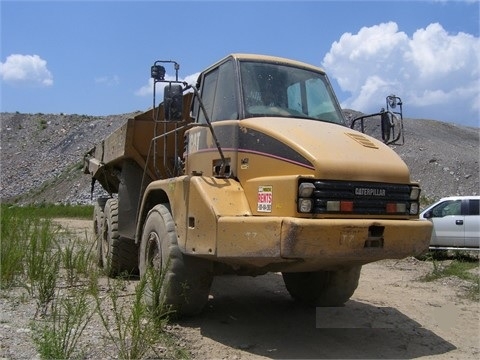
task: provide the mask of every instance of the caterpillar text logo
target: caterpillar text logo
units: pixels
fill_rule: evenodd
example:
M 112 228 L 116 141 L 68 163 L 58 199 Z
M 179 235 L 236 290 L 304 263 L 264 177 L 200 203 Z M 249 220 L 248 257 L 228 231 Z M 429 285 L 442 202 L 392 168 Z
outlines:
M 386 191 L 385 189 L 369 188 L 355 188 L 355 195 L 362 196 L 380 196 L 384 197 L 386 195 Z

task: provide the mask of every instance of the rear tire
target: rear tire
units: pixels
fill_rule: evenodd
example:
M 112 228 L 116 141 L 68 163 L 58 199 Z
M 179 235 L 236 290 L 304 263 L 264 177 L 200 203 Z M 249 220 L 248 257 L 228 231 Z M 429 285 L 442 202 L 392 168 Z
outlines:
M 103 234 L 104 214 L 104 210 L 106 202 L 109 198 L 98 198 L 94 206 L 93 223 L 93 230 L 97 247 L 97 263 L 100 268 L 103 268 L 102 248 Z
M 286 287 L 292 297 L 297 300 L 312 306 L 328 307 L 329 306 L 343 306 L 345 302 L 350 299 L 358 285 L 361 270 L 361 266 L 355 266 L 349 268 L 336 271 L 327 271 L 288 273 L 282 273 Z
M 103 225 L 101 241 L 101 246 L 98 248 L 101 253 L 101 259 L 103 267 L 109 277 L 115 277 L 122 274 L 131 275 L 138 274 L 138 247 L 132 239 L 121 237 L 118 231 L 118 199 L 108 199 L 105 204 Z
M 213 277 L 213 267 L 211 262 L 207 260 L 190 256 L 183 254 L 178 246 L 174 221 L 166 205 L 156 205 L 148 214 L 144 227 L 141 240 L 139 265 L 141 277 L 147 282 L 145 294 L 145 301 L 156 310 L 159 305 L 165 305 L 169 310 L 173 310 L 177 316 L 189 316 L 197 314 L 202 311 L 207 302 Z M 159 282 L 154 279 L 160 278 Z

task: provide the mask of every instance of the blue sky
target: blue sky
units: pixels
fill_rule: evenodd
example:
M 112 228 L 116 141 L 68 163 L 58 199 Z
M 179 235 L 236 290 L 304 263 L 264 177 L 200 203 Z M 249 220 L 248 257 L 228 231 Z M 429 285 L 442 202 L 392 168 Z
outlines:
M 479 127 L 480 79 L 479 1 L 166 1 L 1 1 L 1 52 L 0 57 L 1 111 L 11 112 L 101 115 L 119 114 L 148 109 L 152 104 L 150 67 L 156 59 L 171 59 L 180 63 L 180 77 L 190 82 L 205 68 L 232 52 L 258 53 L 286 57 L 321 66 L 327 71 L 343 107 L 365 112 L 376 112 L 383 106 L 385 96 L 394 93 L 404 100 L 404 116 L 411 118 L 426 118 Z

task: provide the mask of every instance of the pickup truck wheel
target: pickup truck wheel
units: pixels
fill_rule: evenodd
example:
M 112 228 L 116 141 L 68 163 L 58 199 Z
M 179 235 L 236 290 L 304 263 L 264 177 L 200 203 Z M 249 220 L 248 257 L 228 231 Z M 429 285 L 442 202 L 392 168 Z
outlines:
M 101 238 L 101 244 L 100 248 L 102 265 L 109 277 L 115 277 L 122 274 L 132 275 L 133 274 L 138 274 L 138 247 L 132 239 L 121 237 L 118 231 L 118 200 L 114 199 L 107 199 L 104 210 L 103 235 Z
M 99 267 L 103 268 L 102 248 L 103 234 L 104 212 L 105 205 L 108 198 L 98 198 L 94 206 L 93 221 L 93 230 L 95 239 L 97 246 L 97 263 Z
M 342 306 L 353 294 L 358 285 L 361 270 L 361 266 L 355 266 L 353 267 L 336 271 L 320 271 L 314 272 L 282 273 L 286 287 L 292 297 L 297 300 L 313 306 L 319 306 L 323 307 L 330 306 Z
M 157 205 L 148 214 L 142 234 L 140 249 L 140 275 L 146 282 L 145 299 L 148 305 L 152 307 L 155 312 L 159 310 L 158 306 L 165 305 L 167 310 L 173 310 L 176 316 L 189 316 L 197 314 L 203 309 L 207 302 L 210 289 L 213 278 L 213 270 L 212 263 L 208 260 L 197 258 L 183 254 L 178 246 L 174 220 L 166 205 Z

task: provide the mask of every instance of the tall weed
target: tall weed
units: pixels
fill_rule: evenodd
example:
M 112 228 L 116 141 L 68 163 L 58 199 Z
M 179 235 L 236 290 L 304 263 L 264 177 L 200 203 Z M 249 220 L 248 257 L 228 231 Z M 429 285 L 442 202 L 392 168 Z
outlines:
M 37 296 L 42 303 L 50 301 L 52 296 L 59 267 L 56 260 L 56 235 L 50 220 L 38 217 L 34 212 L 23 210 L 19 212 L 17 208 L 2 206 L 1 221 L 1 285 L 2 289 L 20 285 L 24 286 L 31 296 Z
M 88 237 L 86 241 L 82 241 L 79 237 L 72 236 L 68 239 L 66 239 L 67 245 L 61 248 L 62 262 L 66 272 L 66 281 L 68 286 L 73 286 L 81 279 L 81 275 L 88 276 L 91 272 L 95 272 L 94 265 L 92 258 L 93 254 L 93 248 L 95 244 L 88 244 Z
M 37 300 L 38 309 L 45 309 L 49 302 L 53 300 L 55 289 L 60 267 L 60 253 L 57 245 L 53 228 L 50 220 L 33 217 L 33 223 L 31 228 L 29 240 L 26 246 L 25 267 L 26 273 L 26 277 L 24 285 L 32 296 L 36 296 Z
M 2 207 L 1 216 L 0 268 L 0 288 L 5 289 L 17 285 L 18 278 L 24 274 L 25 269 L 24 259 L 26 255 L 26 251 L 31 227 L 31 219 L 29 218 L 15 216 L 14 212 L 9 207 Z
M 144 301 L 144 294 L 146 287 L 146 280 L 142 278 L 135 288 L 133 303 L 132 305 L 121 296 L 121 291 L 126 287 L 126 281 L 122 279 L 117 279 L 112 281 L 107 304 L 102 304 L 97 297 L 97 311 L 110 340 L 114 343 L 117 348 L 119 358 L 126 359 L 137 359 L 142 358 L 147 355 L 152 356 L 159 357 L 154 346 L 161 339 L 166 337 L 163 331 L 163 327 L 168 321 L 167 317 L 168 313 L 164 310 L 162 319 L 153 317 L 149 307 Z M 109 306 L 113 311 L 110 317 L 101 309 L 105 306 Z M 162 313 L 158 308 L 156 314 Z
M 84 290 L 75 291 L 69 296 L 56 296 L 52 308 L 52 313 L 41 322 L 33 325 L 33 339 L 42 358 L 47 359 L 60 359 L 83 358 L 83 350 L 77 345 L 86 327 L 90 321 L 94 313 L 93 308 L 88 300 L 87 294 Z
M 166 351 L 173 351 L 174 358 L 185 357 L 164 331 L 170 313 L 161 301 L 149 305 L 145 304 L 146 280 L 150 282 L 150 291 L 157 295 L 161 293 L 164 276 L 153 272 L 138 283 L 133 294 L 126 295 L 121 292 L 128 284 L 126 279 L 109 280 L 111 285 L 106 297 L 101 293 L 98 281 L 101 273 L 96 267 L 96 242 L 86 236 L 83 241 L 77 235 L 62 231 L 52 223 L 50 215 L 54 213 L 50 207 L 31 207 L 23 208 L 6 206 L 1 204 L 1 289 L 7 289 L 14 286 L 22 286 L 28 291 L 21 296 L 28 295 L 37 302 L 37 311 L 32 322 L 32 337 L 42 358 L 53 359 L 82 358 L 86 352 L 81 349 L 80 339 L 87 325 L 97 312 L 106 331 L 107 337 L 118 349 L 118 358 L 133 359 L 152 356 L 156 358 L 165 356 Z M 162 299 L 159 295 L 153 299 Z M 37 318 L 39 311 L 42 316 Z

